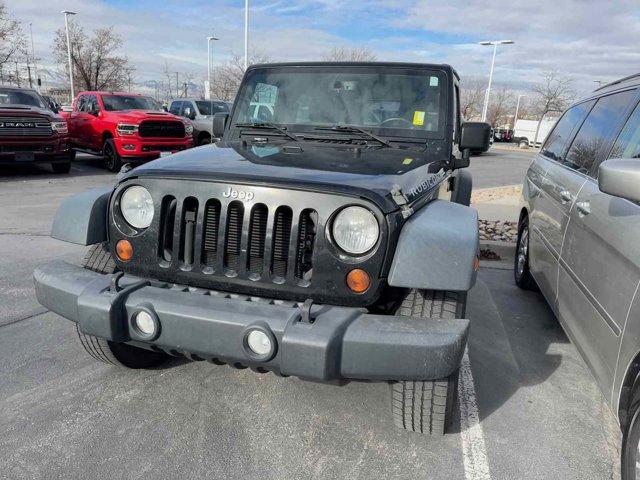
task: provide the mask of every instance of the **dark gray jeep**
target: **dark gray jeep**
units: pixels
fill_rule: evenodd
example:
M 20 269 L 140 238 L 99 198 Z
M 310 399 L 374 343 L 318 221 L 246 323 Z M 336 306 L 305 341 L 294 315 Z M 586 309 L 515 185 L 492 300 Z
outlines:
M 486 148 L 490 132 L 487 124 L 460 124 L 458 74 L 448 65 L 377 63 L 308 63 L 258 65 L 247 70 L 231 114 L 216 114 L 213 128 L 221 143 L 181 152 L 120 174 L 115 187 L 76 195 L 62 204 L 53 223 L 52 237 L 91 246 L 82 267 L 55 260 L 35 271 L 36 293 L 41 304 L 76 323 L 79 338 L 86 350 L 98 360 L 135 369 L 157 365 L 171 355 L 335 384 L 359 380 L 390 382 L 392 414 L 399 428 L 441 435 L 449 423 L 455 405 L 459 364 L 464 352 L 469 323 L 465 318 L 466 292 L 473 286 L 478 268 L 477 212 L 468 207 L 472 183 L 467 171 L 470 151 Z

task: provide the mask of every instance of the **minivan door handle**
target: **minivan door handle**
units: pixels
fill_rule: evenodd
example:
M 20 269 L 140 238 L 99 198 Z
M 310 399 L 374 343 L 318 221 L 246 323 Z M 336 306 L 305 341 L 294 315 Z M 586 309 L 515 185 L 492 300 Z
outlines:
M 576 207 L 580 216 L 582 217 L 590 214 L 591 212 L 590 207 L 590 203 L 587 201 L 584 201 L 576 203 Z
M 568 190 L 563 190 L 560 192 L 560 196 L 564 203 L 565 202 L 571 202 L 573 199 L 570 191 Z

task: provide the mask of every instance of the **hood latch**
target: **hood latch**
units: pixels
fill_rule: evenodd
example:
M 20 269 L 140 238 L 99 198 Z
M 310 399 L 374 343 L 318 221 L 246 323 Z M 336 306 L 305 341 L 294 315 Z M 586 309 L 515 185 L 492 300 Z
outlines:
M 400 207 L 403 218 L 407 218 L 413 214 L 414 210 L 408 206 L 409 200 L 398 185 L 393 185 L 390 193 L 394 202 Z

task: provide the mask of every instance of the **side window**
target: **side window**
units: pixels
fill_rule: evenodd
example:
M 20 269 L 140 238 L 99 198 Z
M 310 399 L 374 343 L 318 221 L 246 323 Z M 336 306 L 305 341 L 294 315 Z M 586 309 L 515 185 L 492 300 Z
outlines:
M 180 115 L 181 113 L 181 108 L 182 102 L 180 101 L 175 101 L 171 103 L 169 110 L 169 112 L 175 115 Z
M 588 115 L 576 136 L 564 160 L 565 165 L 585 174 L 589 174 L 594 164 L 602 160 L 605 147 L 611 144 L 612 136 L 617 132 L 622 120 L 622 115 L 628 111 L 629 106 L 636 94 L 636 90 L 630 90 L 599 98 Z
M 570 137 L 576 126 L 580 124 L 593 104 L 593 101 L 581 103 L 567 110 L 557 123 L 545 142 L 541 150 L 542 155 L 557 161 L 561 161 L 563 156 L 566 142 Z
M 97 111 L 99 110 L 99 106 L 96 95 L 92 95 L 87 98 L 87 100 L 85 104 L 85 111 L 88 112 L 92 112 Z
M 638 105 L 627 122 L 617 139 L 608 158 L 640 158 L 640 105 Z
M 188 117 L 190 114 L 194 112 L 194 108 L 191 101 L 183 101 L 180 115 L 184 117 Z
M 83 95 L 79 97 L 76 103 L 76 111 L 80 112 L 83 111 L 85 102 L 86 102 L 86 96 Z

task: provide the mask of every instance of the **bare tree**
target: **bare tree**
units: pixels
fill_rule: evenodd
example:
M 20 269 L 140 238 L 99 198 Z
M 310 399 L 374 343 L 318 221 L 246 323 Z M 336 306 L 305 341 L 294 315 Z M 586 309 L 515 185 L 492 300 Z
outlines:
M 126 86 L 131 78 L 133 67 L 126 56 L 120 56 L 116 53 L 122 45 L 122 38 L 115 32 L 113 27 L 101 28 L 95 30 L 92 37 L 87 36 L 82 27 L 73 21 L 69 22 L 69 30 L 72 61 L 74 73 L 74 82 L 80 90 L 119 90 Z M 52 47 L 52 52 L 56 61 L 64 71 L 67 67 L 67 47 L 65 29 L 58 29 L 56 33 Z
M 346 47 L 335 47 L 323 57 L 323 60 L 337 62 L 347 62 L 351 61 L 356 62 L 377 61 L 377 57 L 372 51 L 365 47 Z
M 487 122 L 493 127 L 497 127 L 506 123 L 510 114 L 515 110 L 515 95 L 509 86 L 504 86 L 494 91 L 494 93 L 490 99 L 487 118 Z
M 462 78 L 461 87 L 460 111 L 463 118 L 468 120 L 480 116 L 482 109 L 483 101 L 487 84 L 484 79 L 477 77 Z
M 214 97 L 226 101 L 232 101 L 235 97 L 245 72 L 244 63 L 244 58 L 239 55 L 234 55 L 229 61 L 220 66 L 213 69 L 212 92 Z M 267 63 L 270 59 L 266 54 L 259 52 L 254 52 L 249 59 L 249 64 Z
M 15 62 L 15 57 L 22 52 L 26 52 L 26 41 L 20 24 L 10 16 L 3 1 L 0 0 L 0 72 L 2 72 L 10 67 L 9 62 Z M 15 80 L 20 81 L 19 78 Z
M 573 78 L 560 75 L 558 71 L 548 71 L 543 76 L 543 80 L 531 88 L 536 98 L 536 111 L 538 119 L 538 124 L 533 143 L 537 142 L 540 125 L 542 121 L 547 114 L 557 112 L 559 113 L 565 110 L 575 97 L 574 82 Z

